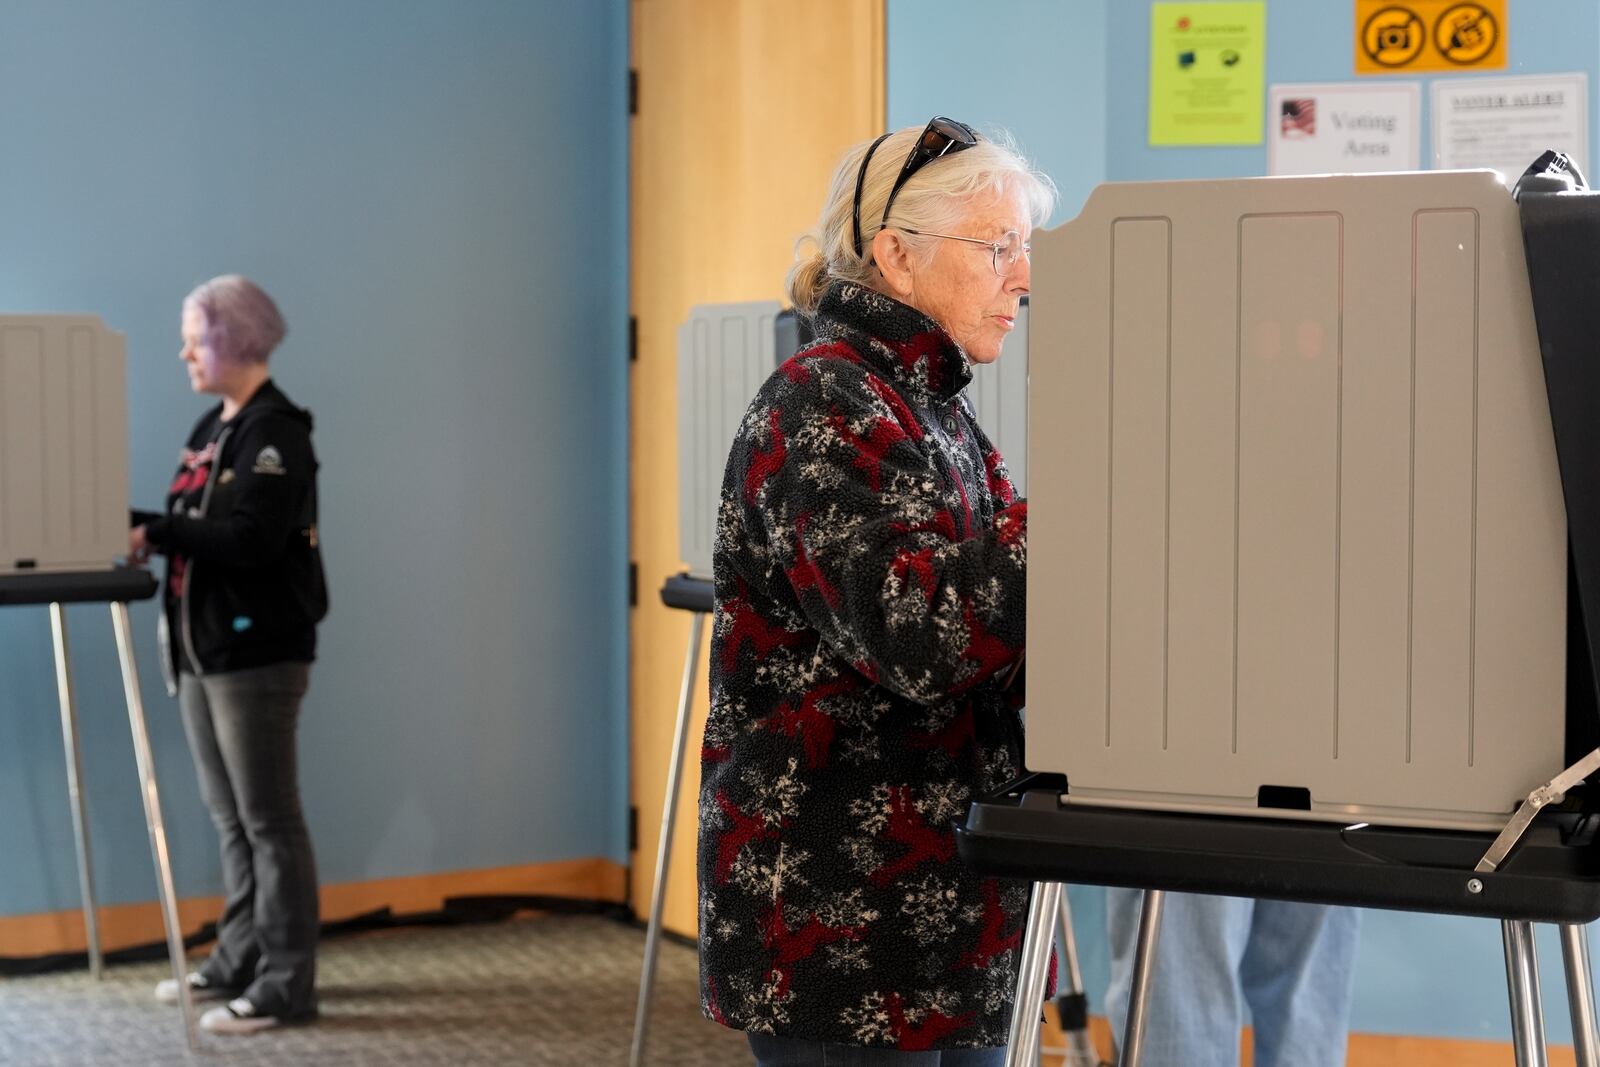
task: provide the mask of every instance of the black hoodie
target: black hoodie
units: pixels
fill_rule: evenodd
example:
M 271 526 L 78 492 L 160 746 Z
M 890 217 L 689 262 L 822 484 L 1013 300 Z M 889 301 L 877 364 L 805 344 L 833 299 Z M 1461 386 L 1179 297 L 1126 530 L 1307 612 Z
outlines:
M 163 514 L 134 512 L 133 523 L 145 523 L 148 544 L 169 557 L 165 594 L 164 664 L 174 672 L 217 673 L 284 662 L 311 662 L 315 654 L 315 625 L 327 612 L 327 595 L 318 542 L 316 473 L 319 466 L 311 443 L 312 415 L 294 405 L 269 379 L 231 419 L 223 421 L 221 404 L 207 411 L 190 433 Z

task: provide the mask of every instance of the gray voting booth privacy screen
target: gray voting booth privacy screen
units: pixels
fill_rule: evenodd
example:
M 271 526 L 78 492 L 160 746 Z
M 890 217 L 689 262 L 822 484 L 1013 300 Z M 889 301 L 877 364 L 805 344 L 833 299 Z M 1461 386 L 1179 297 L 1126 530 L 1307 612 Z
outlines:
M 778 364 L 776 324 L 782 307 L 775 301 L 699 305 L 693 308 L 678 332 L 679 519 L 681 552 L 691 577 L 710 579 L 721 484 L 730 447 L 749 403 Z
M 1033 238 L 1032 406 L 1030 452 L 1029 769 L 1067 773 L 1071 802 L 1253 813 L 1264 786 L 1309 791 L 1309 817 L 1439 827 L 1497 828 L 1518 800 L 1563 769 L 1566 560 L 1565 518 L 1516 204 L 1490 171 L 1101 185 L 1078 218 Z
M 127 430 L 124 338 L 92 315 L 0 315 L 0 575 L 38 571 L 68 572 L 111 569 L 115 558 L 126 554 L 128 522 Z
M 1015 328 L 1004 343 L 1000 359 L 994 363 L 973 365 L 973 379 L 967 391 L 981 427 L 1004 458 L 1019 496 L 1026 496 L 1027 474 L 1028 391 L 1029 356 L 1028 337 L 1030 299 L 1024 298 L 1016 318 Z
M 679 329 L 679 514 L 681 555 L 692 577 L 711 579 L 715 529 L 722 479 L 733 438 L 751 400 L 774 368 L 799 349 L 799 333 L 794 314 L 782 312 L 777 301 L 697 305 Z M 980 424 L 1005 458 L 1020 493 L 1025 492 L 1027 417 L 1027 307 L 1025 302 L 998 363 L 974 368 L 974 380 L 968 391 Z

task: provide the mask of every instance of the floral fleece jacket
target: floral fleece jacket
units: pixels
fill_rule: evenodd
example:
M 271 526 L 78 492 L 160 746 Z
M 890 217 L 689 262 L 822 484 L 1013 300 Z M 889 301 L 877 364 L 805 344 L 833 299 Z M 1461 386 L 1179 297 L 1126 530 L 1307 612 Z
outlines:
M 722 490 L 714 556 L 715 593 L 710 714 L 703 741 L 698 858 L 702 1010 L 721 1025 L 780 1036 L 906 1050 L 1004 1046 L 1028 899 L 1026 883 L 977 876 L 956 856 L 953 827 L 971 800 L 1011 779 L 1021 765 L 1020 682 L 1003 686 L 1024 646 L 1026 511 L 963 392 L 972 375 L 967 355 L 931 318 L 876 291 L 841 283 L 827 292 L 813 322 L 817 340 L 778 368 L 750 405 L 732 447 Z

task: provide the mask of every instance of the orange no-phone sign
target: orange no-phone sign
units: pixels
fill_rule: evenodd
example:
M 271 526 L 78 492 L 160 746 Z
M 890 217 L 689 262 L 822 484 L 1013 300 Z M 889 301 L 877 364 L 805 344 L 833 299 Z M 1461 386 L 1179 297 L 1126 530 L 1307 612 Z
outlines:
M 1358 75 L 1505 69 L 1507 65 L 1507 0 L 1355 0 L 1355 70 Z

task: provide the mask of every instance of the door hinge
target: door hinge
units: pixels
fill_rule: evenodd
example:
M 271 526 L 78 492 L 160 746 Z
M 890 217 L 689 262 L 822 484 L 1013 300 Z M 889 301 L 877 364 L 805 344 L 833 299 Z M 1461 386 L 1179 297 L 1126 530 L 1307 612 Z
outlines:
M 640 846 L 639 839 L 639 810 L 636 805 L 629 808 L 628 825 L 628 851 L 633 852 L 638 850 Z
M 628 327 L 628 351 L 630 363 L 637 362 L 639 355 L 639 324 L 636 316 L 630 316 Z
M 630 69 L 628 83 L 628 112 L 630 116 L 636 116 L 639 112 L 639 75 L 637 69 Z
M 637 607 L 639 602 L 638 597 L 638 564 L 630 560 L 628 576 L 628 601 L 630 607 Z

